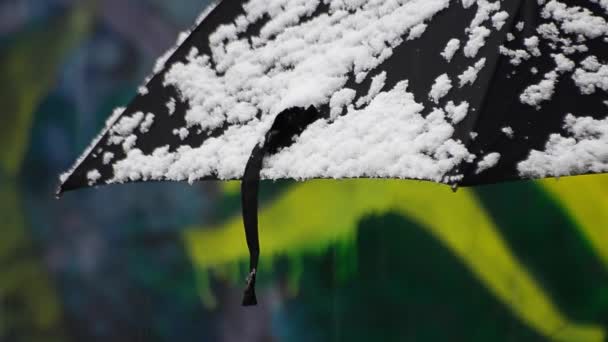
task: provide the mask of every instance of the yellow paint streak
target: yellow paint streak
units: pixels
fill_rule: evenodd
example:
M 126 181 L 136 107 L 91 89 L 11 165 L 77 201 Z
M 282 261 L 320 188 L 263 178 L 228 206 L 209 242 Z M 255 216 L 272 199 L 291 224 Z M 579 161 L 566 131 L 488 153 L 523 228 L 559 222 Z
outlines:
M 532 277 L 511 253 L 491 220 L 481 207 L 472 191 L 464 189 L 453 195 L 446 186 L 423 182 L 358 179 L 339 181 L 313 181 L 295 185 L 274 202 L 260 209 L 260 237 L 262 258 L 268 260 L 280 255 L 293 255 L 295 251 L 301 254 L 322 251 L 335 242 L 353 239 L 360 217 L 374 213 L 399 212 L 419 224 L 459 257 L 491 292 L 525 322 L 545 336 L 557 341 L 602 341 L 605 333 L 599 326 L 578 324 L 570 321 L 558 310 Z M 219 226 L 206 229 L 190 229 L 185 235 L 185 243 L 196 265 L 203 270 L 209 270 L 248 258 L 241 218 L 236 216 Z
M 598 255 L 608 268 L 608 174 L 602 175 L 582 176 L 561 178 L 560 180 L 550 179 L 544 180 L 539 182 L 555 199 L 576 222 L 577 226 L 593 247 Z

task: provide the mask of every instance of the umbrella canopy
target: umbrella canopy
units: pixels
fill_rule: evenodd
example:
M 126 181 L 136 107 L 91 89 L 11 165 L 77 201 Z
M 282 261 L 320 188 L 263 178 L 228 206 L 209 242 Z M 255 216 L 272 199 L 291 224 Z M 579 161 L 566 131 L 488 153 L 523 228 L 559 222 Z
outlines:
M 125 108 L 116 109 L 99 136 L 70 170 L 61 177 L 60 192 L 88 186 L 151 180 L 194 181 L 206 179 L 291 179 L 372 177 L 428 180 L 456 186 L 481 184 L 520 179 L 608 172 L 608 3 L 604 0 L 539 1 L 435 0 L 248 0 L 224 0 L 202 15 L 195 29 L 182 35 L 176 47 L 159 60 L 151 78 L 139 90 L 139 95 Z

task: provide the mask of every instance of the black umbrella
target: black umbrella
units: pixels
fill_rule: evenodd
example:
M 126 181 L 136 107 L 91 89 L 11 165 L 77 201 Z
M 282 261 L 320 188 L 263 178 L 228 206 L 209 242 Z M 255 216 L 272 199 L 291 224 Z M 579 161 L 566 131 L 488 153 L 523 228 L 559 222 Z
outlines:
M 604 0 L 539 1 L 435 0 L 272 0 L 223 0 L 202 17 L 197 27 L 158 63 L 154 74 L 127 108 L 116 110 L 100 135 L 69 172 L 62 176 L 61 192 L 88 186 L 139 181 L 182 181 L 242 179 L 243 213 L 251 262 L 244 305 L 256 304 L 254 286 L 259 251 L 257 231 L 257 186 L 259 179 L 357 178 L 363 177 L 429 180 L 456 187 L 523 179 L 608 172 L 608 3 Z

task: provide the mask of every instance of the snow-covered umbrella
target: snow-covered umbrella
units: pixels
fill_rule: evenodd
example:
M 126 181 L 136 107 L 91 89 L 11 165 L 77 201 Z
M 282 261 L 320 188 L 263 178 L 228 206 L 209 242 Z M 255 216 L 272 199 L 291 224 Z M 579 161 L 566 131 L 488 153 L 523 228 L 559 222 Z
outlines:
M 193 30 L 182 34 L 177 46 L 159 60 L 152 75 L 127 107 L 116 110 L 99 136 L 62 178 L 59 193 L 87 186 L 142 181 L 242 180 L 243 215 L 251 261 L 244 305 L 256 304 L 254 288 L 259 249 L 257 231 L 257 186 L 259 179 L 357 178 L 362 177 L 428 180 L 456 187 L 514 180 L 608 172 L 608 2 L 604 0 L 506 0 L 224 0 L 204 13 Z

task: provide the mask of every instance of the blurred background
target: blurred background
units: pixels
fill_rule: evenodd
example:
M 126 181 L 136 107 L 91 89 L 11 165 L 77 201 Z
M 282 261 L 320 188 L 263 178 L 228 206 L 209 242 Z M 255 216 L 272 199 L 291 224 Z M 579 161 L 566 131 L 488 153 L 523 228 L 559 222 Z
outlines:
M 193 184 L 130 184 L 69 193 L 59 201 L 53 197 L 59 174 L 67 169 L 101 128 L 113 108 L 127 103 L 160 55 L 173 44 L 179 32 L 188 28 L 209 2 L 204 0 L 0 0 L 0 255 L 0 341 L 558 341 L 605 341 L 608 333 L 608 176 L 591 176 L 488 186 L 451 192 L 448 187 L 412 181 L 366 180 L 263 183 L 260 213 L 262 255 L 258 295 L 261 304 L 254 308 L 239 307 L 248 260 L 241 220 L 238 183 L 204 182 Z

